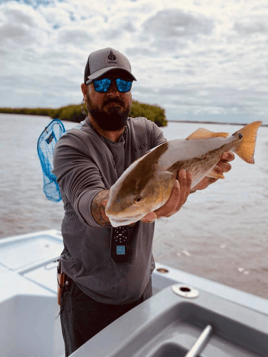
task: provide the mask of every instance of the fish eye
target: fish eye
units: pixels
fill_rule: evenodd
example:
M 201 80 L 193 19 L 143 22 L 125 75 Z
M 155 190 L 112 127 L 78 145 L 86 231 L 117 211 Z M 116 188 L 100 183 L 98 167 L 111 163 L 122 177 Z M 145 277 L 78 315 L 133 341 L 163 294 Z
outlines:
M 142 200 L 142 197 L 141 196 L 137 196 L 135 199 L 135 202 L 138 203 Z

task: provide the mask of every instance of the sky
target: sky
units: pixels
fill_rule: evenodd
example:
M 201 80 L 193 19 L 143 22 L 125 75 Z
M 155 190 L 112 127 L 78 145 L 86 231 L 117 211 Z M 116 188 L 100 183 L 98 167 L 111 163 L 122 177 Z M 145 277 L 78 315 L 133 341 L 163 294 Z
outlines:
M 200 120 L 232 122 L 246 122 L 257 120 L 268 121 L 268 0 L 190 0 L 186 1 L 174 0 L 165 1 L 155 0 L 101 0 L 96 1 L 74 0 L 0 0 L 0 107 L 43 107 L 56 108 L 71 104 L 78 104 L 82 103 L 81 85 L 86 62 L 89 54 L 102 48 L 111 47 L 121 52 L 128 57 L 132 67 L 132 71 L 137 80 L 133 85 L 132 93 L 133 99 L 144 103 L 160 105 L 164 110 L 168 120 Z

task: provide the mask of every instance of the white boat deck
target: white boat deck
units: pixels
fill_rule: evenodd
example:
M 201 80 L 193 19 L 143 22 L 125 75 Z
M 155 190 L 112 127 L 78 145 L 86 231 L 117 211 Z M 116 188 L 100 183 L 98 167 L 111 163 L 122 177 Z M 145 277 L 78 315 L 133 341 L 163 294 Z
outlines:
M 114 322 L 75 352 L 72 356 L 141 357 L 167 357 L 184 356 L 207 325 L 212 324 L 214 333 L 209 344 L 199 357 L 226 357 L 234 356 L 263 357 L 268 356 L 268 301 L 258 297 L 157 263 L 153 277 L 153 286 L 154 296 Z M 62 238 L 60 232 L 51 230 L 7 238 L 0 240 L 0 273 L 2 281 L 0 299 L 0 318 L 4 327 L 0 329 L 0 337 L 1 345 L 0 356 L 7 357 L 19 356 L 24 357 L 34 356 L 41 357 L 63 357 L 64 347 L 60 329 L 59 307 L 57 303 L 56 261 L 63 248 Z M 184 284 L 185 297 L 174 294 L 171 286 L 179 282 Z M 190 300 L 188 292 L 195 292 L 192 287 L 198 290 L 198 297 Z
M 2 283 L 1 287 L 0 304 L 0 315 L 1 321 L 5 321 L 5 328 L 0 329 L 0 337 L 1 345 L 0 356 L 6 357 L 17 356 L 23 357 L 36 356 L 40 357 L 57 356 L 61 356 L 64 351 L 64 347 L 61 334 L 60 323 L 60 319 L 56 317 L 59 312 L 56 295 L 57 288 L 56 273 L 56 264 L 54 262 L 60 254 L 63 248 L 62 238 L 58 231 L 47 231 L 7 238 L 0 241 L 0 274 Z

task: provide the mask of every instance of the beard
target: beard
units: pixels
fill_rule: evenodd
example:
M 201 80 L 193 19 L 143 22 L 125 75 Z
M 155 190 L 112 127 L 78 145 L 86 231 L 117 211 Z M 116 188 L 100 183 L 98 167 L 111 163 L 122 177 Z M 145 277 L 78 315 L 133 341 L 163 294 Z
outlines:
M 102 130 L 110 131 L 114 131 L 121 130 L 125 125 L 130 111 L 130 107 L 126 108 L 122 113 L 118 107 L 112 107 L 106 112 L 95 107 L 92 102 L 88 94 L 87 95 L 87 108 L 90 114 Z M 124 102 L 119 99 L 113 98 L 115 99 L 108 99 L 102 104 L 105 105 L 111 103 L 117 103 L 124 107 Z

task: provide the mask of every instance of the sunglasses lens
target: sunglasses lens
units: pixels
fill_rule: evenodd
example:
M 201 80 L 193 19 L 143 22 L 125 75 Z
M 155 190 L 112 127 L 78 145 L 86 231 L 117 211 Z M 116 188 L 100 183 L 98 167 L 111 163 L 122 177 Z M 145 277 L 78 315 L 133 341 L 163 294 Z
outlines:
M 123 80 L 119 78 L 116 79 L 116 84 L 119 91 L 120 92 L 124 93 L 130 91 L 130 90 L 132 86 L 132 81 Z
M 112 80 L 108 78 L 103 78 L 105 79 L 96 80 L 93 82 L 95 90 L 96 91 L 102 93 L 104 93 L 108 91 L 111 85 Z M 117 78 L 116 81 L 116 85 L 119 92 L 124 93 L 130 91 L 132 86 L 132 81 L 122 80 L 124 79 Z
M 103 93 L 107 92 L 111 85 L 111 79 L 105 78 L 100 80 L 96 80 L 92 83 L 94 84 L 95 91 Z

